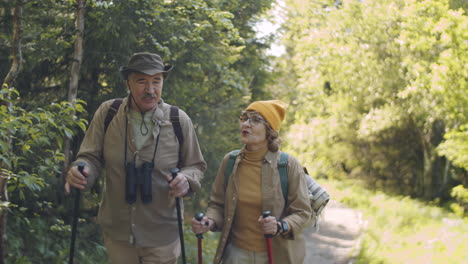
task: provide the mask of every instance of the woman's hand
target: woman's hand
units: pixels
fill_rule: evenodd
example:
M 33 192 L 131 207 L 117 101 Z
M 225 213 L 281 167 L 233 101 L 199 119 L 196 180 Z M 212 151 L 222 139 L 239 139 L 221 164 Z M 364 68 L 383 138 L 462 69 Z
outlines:
M 277 223 L 278 223 L 275 217 L 274 216 L 270 216 L 263 218 L 263 216 L 261 215 L 258 220 L 258 221 L 261 226 L 263 233 L 266 234 L 276 235 L 277 233 L 278 228 Z
M 214 225 L 214 221 L 204 216 L 201 221 L 196 220 L 194 216 L 194 218 L 192 218 L 192 231 L 196 234 L 202 234 L 212 229 Z

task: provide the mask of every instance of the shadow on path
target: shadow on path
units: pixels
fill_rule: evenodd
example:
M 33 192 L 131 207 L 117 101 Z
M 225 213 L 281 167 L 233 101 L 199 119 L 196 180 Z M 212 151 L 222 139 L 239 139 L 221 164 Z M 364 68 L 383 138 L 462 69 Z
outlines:
M 347 264 L 352 263 L 353 255 L 359 246 L 359 238 L 363 226 L 362 219 L 362 214 L 335 201 L 332 199 L 324 210 L 322 214 L 318 232 L 315 232 L 315 228 L 310 225 L 304 229 L 304 234 L 306 241 L 306 255 L 305 264 Z

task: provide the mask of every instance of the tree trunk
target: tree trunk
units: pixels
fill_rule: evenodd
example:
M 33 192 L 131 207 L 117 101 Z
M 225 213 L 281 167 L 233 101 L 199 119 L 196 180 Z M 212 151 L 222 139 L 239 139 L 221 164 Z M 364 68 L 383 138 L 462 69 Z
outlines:
M 433 178 L 432 180 L 433 172 L 433 162 L 434 158 L 433 149 L 431 149 L 430 143 L 425 139 L 424 135 L 421 135 L 422 144 L 423 152 L 423 166 L 422 183 L 421 181 L 422 187 L 422 195 L 424 199 L 428 200 L 432 199 L 432 186 Z
M 13 26 L 14 28 L 13 33 L 13 37 L 12 56 L 13 58 L 11 67 L 3 82 L 2 88 L 9 88 L 13 83 L 17 77 L 21 69 L 22 54 L 21 51 L 22 27 L 22 12 L 24 0 L 18 0 L 16 5 L 13 11 L 14 12 L 13 21 Z
M 85 12 L 86 0 L 77 0 L 77 10 L 75 23 L 76 31 L 76 36 L 74 48 L 74 53 L 71 68 L 70 77 L 70 81 L 68 93 L 68 101 L 75 105 L 76 100 L 80 74 L 80 68 L 82 60 L 83 54 L 83 43 L 85 19 Z M 71 143 L 71 139 L 66 138 L 64 142 L 63 150 L 65 158 L 64 163 L 64 168 L 62 172 L 62 179 L 65 179 L 65 176 L 72 158 Z
M 442 181 L 441 185 L 439 189 L 439 194 L 440 192 L 443 196 L 446 192 L 447 187 L 448 185 L 448 179 L 449 170 L 451 165 L 449 160 L 447 159 L 445 159 L 445 164 L 444 168 Z
M 83 43 L 85 15 L 85 10 L 86 0 L 77 0 L 77 11 L 75 23 L 76 31 L 76 37 L 74 47 L 74 53 L 71 68 L 70 82 L 68 94 L 68 101 L 74 103 L 77 97 L 77 94 L 79 78 L 80 68 L 82 60 L 83 54 Z
M 436 156 L 435 149 L 431 142 L 431 133 L 424 133 L 423 129 L 417 126 L 413 119 L 411 119 L 412 123 L 418 134 L 421 145 L 422 157 L 423 169 L 421 175 L 420 173 L 416 183 L 417 187 L 417 192 L 418 196 L 422 197 L 427 200 L 434 198 L 434 189 L 433 187 L 434 183 L 433 179 L 434 173 L 434 165 Z
M 416 131 L 421 145 L 422 157 L 422 166 L 423 168 L 421 173 L 417 173 L 415 192 L 417 196 L 422 197 L 427 200 L 431 199 L 433 195 L 433 165 L 435 156 L 435 152 L 434 148 L 431 143 L 431 138 L 430 133 L 424 133 L 423 128 L 419 127 L 411 115 L 409 118 L 411 125 Z
M 22 28 L 22 13 L 24 0 L 18 0 L 14 9 L 13 24 L 14 29 L 13 32 L 13 37 L 12 56 L 13 58 L 11 67 L 2 84 L 2 88 L 10 88 L 17 77 L 21 69 L 22 57 L 21 50 Z M 6 235 L 7 215 L 7 211 L 3 206 L 0 210 L 0 262 L 1 264 L 5 263 L 6 255 Z M 4 173 L 4 168 L 6 172 L 12 169 L 4 162 L 1 163 L 0 186 L 0 202 L 8 202 L 7 183 L 8 185 L 8 173 Z M 9 136 L 8 139 L 7 149 L 11 149 L 11 140 Z M 4 102 L 8 109 L 10 106 L 10 102 Z

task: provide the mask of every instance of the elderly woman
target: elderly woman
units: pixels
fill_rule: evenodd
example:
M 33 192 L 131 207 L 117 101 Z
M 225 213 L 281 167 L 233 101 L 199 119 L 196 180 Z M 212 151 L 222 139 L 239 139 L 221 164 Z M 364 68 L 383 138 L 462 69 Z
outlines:
M 287 164 L 287 197 L 284 197 L 278 167 L 281 151 L 279 151 L 279 130 L 285 114 L 285 106 L 283 102 L 276 100 L 252 102 L 242 113 L 239 120 L 240 130 L 240 139 L 244 146 L 240 151 L 228 153 L 223 160 L 213 184 L 206 216 L 200 221 L 192 219 L 192 232 L 199 234 L 209 231 L 222 231 L 215 257 L 214 263 L 235 264 L 259 264 L 268 263 L 269 257 L 265 235 L 273 236 L 272 241 L 274 263 L 288 264 L 299 264 L 304 262 L 305 252 L 305 242 L 301 232 L 303 227 L 309 220 L 311 216 L 311 210 L 307 190 L 307 185 L 302 166 L 294 157 L 288 155 Z M 230 174 L 229 162 L 233 156 L 235 152 L 232 171 Z M 271 211 L 270 216 L 264 218 L 264 211 Z

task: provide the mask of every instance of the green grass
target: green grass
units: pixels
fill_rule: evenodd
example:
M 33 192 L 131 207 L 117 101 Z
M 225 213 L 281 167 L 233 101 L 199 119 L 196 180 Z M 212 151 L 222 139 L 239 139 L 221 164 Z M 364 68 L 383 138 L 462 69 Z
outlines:
M 198 248 L 197 239 L 195 235 L 191 230 L 191 226 L 186 223 L 184 226 L 184 237 L 186 253 L 186 264 L 194 264 L 198 263 Z M 216 252 L 216 247 L 217 247 L 220 234 L 219 232 L 208 232 L 203 235 L 202 245 L 203 257 L 203 263 L 212 263 Z M 182 263 L 182 258 L 179 258 L 179 263 Z
M 326 181 L 320 180 L 321 184 L 328 190 L 332 198 L 362 212 L 366 225 L 366 229 L 362 239 L 360 250 L 357 254 L 356 263 L 369 264 L 425 264 L 468 263 L 468 218 L 462 218 L 432 203 L 426 203 L 403 196 L 392 196 L 379 191 L 370 191 L 355 181 L 351 182 Z

